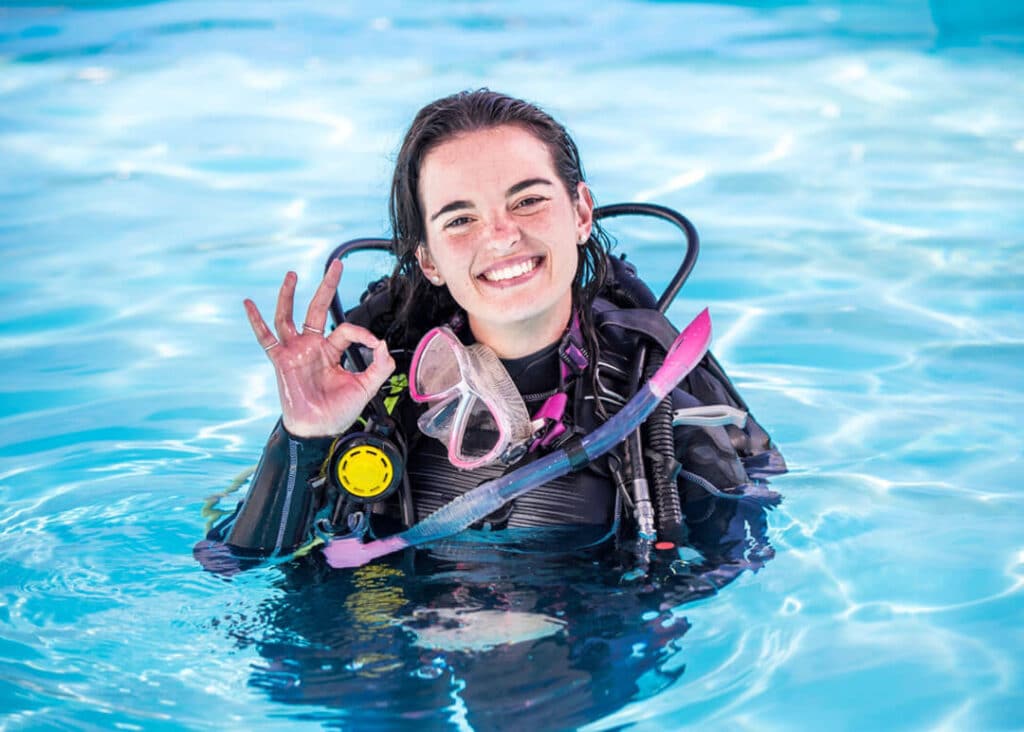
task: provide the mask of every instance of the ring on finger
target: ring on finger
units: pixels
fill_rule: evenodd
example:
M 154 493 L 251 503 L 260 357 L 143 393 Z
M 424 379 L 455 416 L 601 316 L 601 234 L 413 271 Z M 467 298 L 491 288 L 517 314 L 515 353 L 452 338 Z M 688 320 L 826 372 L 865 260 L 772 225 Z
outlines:
M 264 346 L 264 350 L 268 352 L 275 347 L 279 346 L 280 342 L 276 340 L 271 343 L 271 344 Z
M 323 333 L 323 329 L 312 326 L 307 323 L 303 323 L 303 333 L 310 332 L 317 333 L 315 334 L 322 335 Z

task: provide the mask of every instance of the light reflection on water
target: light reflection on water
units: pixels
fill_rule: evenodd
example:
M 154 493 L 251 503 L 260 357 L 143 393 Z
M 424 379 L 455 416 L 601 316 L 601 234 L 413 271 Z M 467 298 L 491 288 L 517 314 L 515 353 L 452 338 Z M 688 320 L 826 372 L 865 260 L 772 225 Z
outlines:
M 7 725 L 223 729 L 386 722 L 398 708 L 465 726 L 500 702 L 479 689 L 507 688 L 509 699 L 542 701 L 572 677 L 575 689 L 608 690 L 612 701 L 578 705 L 592 729 L 753 726 L 1013 728 L 1024 726 L 1019 633 L 1024 546 L 1019 537 L 1024 329 L 1021 191 L 1024 126 L 1020 25 L 989 7 L 993 28 L 964 4 L 908 2 L 730 5 L 651 3 L 402 6 L 107 3 L 89 10 L 21 5 L 0 10 L 0 368 L 4 375 L 0 417 L 0 698 Z M 251 295 L 266 309 L 285 269 L 300 272 L 300 299 L 309 296 L 326 253 L 341 239 L 383 233 L 389 162 L 414 109 L 439 94 L 484 84 L 538 101 L 564 120 L 578 139 L 599 202 L 646 199 L 679 208 L 696 222 L 705 245 L 697 270 L 669 315 L 679 324 L 710 303 L 718 353 L 795 470 L 777 483 L 787 500 L 767 517 L 775 559 L 701 600 L 671 592 L 621 593 L 589 566 L 525 579 L 501 561 L 474 574 L 390 575 L 353 591 L 342 578 L 303 582 L 272 569 L 223 580 L 199 572 L 188 550 L 203 530 L 200 505 L 255 461 L 276 413 L 273 378 L 245 323 L 239 301 Z M 426 656 L 412 640 L 436 633 L 481 636 L 460 610 L 524 612 L 526 636 L 566 621 L 576 627 L 485 652 Z M 601 652 L 588 638 L 604 638 L 609 656 L 637 671 L 618 678 L 553 673 L 542 690 L 506 673 L 535 648 L 555 670 L 562 651 Z M 643 273 L 661 287 L 678 254 L 663 230 L 623 222 L 615 231 Z M 353 262 L 344 277 L 353 292 L 385 271 L 379 262 Z M 378 657 L 400 648 L 398 676 Z M 304 697 L 286 682 L 305 678 L 315 697 Z M 400 687 L 410 694 L 405 705 L 386 703 Z M 381 613 L 401 590 L 401 611 Z M 343 660 L 320 658 L 333 645 Z

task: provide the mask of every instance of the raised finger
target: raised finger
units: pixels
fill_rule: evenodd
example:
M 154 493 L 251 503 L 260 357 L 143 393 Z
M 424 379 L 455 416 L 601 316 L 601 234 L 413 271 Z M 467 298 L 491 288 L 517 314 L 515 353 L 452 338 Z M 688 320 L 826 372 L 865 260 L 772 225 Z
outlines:
M 335 259 L 331 263 L 327 270 L 308 307 L 304 323 L 304 332 L 311 328 L 323 332 L 325 327 L 329 307 L 336 293 L 342 270 L 341 260 Z
M 243 303 L 250 324 L 258 342 L 269 354 L 270 350 L 280 343 L 278 339 L 269 328 L 263 318 L 254 302 L 247 298 Z
M 294 272 L 290 271 L 286 274 L 279 292 L 274 322 L 278 336 L 282 341 L 297 334 L 293 319 L 293 307 L 297 276 Z

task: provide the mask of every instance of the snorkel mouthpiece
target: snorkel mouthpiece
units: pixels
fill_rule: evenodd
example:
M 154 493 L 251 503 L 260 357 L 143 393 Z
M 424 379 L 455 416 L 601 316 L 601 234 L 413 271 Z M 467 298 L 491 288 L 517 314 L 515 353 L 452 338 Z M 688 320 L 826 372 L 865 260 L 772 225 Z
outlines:
M 492 513 L 510 501 L 549 481 L 568 473 L 578 464 L 580 450 L 585 456 L 585 462 L 594 460 L 622 441 L 642 423 L 656 407 L 701 360 L 709 347 L 711 338 L 711 323 L 708 310 L 704 308 L 674 341 L 662 365 L 620 411 L 570 449 L 558 449 L 540 459 L 500 477 L 482 484 L 458 497 L 406 531 L 387 538 L 363 543 L 359 537 L 331 541 L 323 550 L 328 563 L 335 568 L 357 567 L 390 553 L 453 535 Z

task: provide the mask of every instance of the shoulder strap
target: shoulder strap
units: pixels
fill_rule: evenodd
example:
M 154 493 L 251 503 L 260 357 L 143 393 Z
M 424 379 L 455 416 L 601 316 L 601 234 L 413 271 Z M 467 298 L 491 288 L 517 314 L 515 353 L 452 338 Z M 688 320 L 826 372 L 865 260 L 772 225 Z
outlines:
M 625 259 L 625 254 L 618 257 L 608 256 L 608 270 L 605 282 L 601 289 L 600 296 L 620 307 L 657 309 L 657 298 L 645 282 L 637 275 L 637 271 L 634 265 Z
M 654 341 L 665 351 L 669 349 L 679 332 L 666 317 L 659 310 L 646 308 L 635 308 L 629 309 L 611 308 L 599 314 L 597 321 L 598 327 L 602 329 L 616 328 L 640 334 Z

